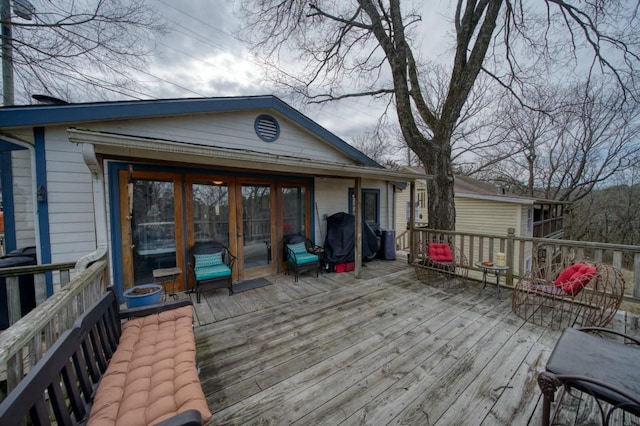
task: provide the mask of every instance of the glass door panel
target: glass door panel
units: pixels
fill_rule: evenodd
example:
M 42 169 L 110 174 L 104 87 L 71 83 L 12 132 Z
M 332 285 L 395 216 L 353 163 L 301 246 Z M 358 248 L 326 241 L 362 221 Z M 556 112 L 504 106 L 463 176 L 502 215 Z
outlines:
M 174 197 L 174 182 L 152 180 L 132 179 L 133 187 L 131 213 L 131 227 L 133 243 L 133 285 L 154 282 L 152 273 L 154 269 L 175 267 L 177 265 L 176 258 L 176 227 Z
M 307 225 L 307 215 L 306 188 L 303 186 L 282 186 L 282 230 L 283 236 L 298 234 L 306 235 Z
M 195 183 L 191 186 L 193 201 L 193 207 L 192 211 L 194 240 L 195 242 L 206 241 L 217 241 L 229 247 L 229 219 L 230 215 L 229 192 L 228 184 L 224 182 L 213 181 L 211 184 Z
M 271 185 L 268 183 L 242 183 L 241 187 L 242 209 L 242 258 L 243 272 L 247 272 L 247 270 L 264 267 L 271 263 L 272 232 L 272 208 Z M 245 279 L 249 275 L 244 275 Z

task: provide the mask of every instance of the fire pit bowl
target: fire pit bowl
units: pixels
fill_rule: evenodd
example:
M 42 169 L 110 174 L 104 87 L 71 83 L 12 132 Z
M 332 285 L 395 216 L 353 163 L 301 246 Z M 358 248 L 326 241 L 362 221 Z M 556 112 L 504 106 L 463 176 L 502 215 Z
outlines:
M 140 284 L 142 285 L 137 285 L 127 290 L 123 293 L 127 307 L 132 308 L 140 307 L 160 303 L 161 299 L 162 286 L 155 284 Z

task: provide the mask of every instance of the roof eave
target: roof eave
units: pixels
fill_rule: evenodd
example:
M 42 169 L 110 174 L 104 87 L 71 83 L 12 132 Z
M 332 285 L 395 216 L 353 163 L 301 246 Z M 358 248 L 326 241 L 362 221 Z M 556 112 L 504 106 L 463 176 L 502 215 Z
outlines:
M 115 148 L 121 151 L 137 150 L 150 156 L 159 153 L 170 153 L 174 159 L 182 158 L 197 158 L 204 164 L 257 169 L 300 174 L 318 177 L 361 178 L 377 179 L 387 181 L 402 181 L 409 182 L 421 176 L 377 167 L 315 161 L 310 159 L 288 157 L 243 150 L 237 150 L 150 138 L 143 138 L 134 136 L 75 129 L 68 129 L 69 140 L 74 143 L 87 143 L 105 147 Z
M 137 119 L 181 115 L 268 109 L 276 111 L 333 146 L 355 161 L 365 166 L 378 167 L 382 166 L 337 136 L 275 96 L 265 95 L 263 96 L 211 98 L 196 98 L 116 102 L 8 107 L 0 109 L 0 131 L 28 127 L 41 127 L 59 125 L 79 126 L 91 122 Z

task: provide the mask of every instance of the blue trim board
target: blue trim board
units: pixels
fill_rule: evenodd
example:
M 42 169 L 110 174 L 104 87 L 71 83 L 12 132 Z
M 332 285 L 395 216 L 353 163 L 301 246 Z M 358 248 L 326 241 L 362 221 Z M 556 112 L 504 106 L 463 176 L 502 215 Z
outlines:
M 2 108 L 0 115 L 0 129 L 19 127 L 58 125 L 65 124 L 70 126 L 81 125 L 82 123 L 124 119 L 136 119 L 188 114 L 198 114 L 233 111 L 242 111 L 266 109 L 274 110 L 325 141 L 355 161 L 363 165 L 382 168 L 382 166 L 314 121 L 275 96 L 266 95 L 264 96 L 242 97 L 198 98 L 90 103 L 55 105 L 44 105 L 9 107 Z
M 0 155 L 0 174 L 2 189 L 3 213 L 5 240 L 5 251 L 7 253 L 16 249 L 17 242 L 16 237 L 15 215 L 13 195 L 13 184 L 12 161 L 11 152 L 2 152 Z
M 107 172 L 108 178 L 109 201 L 110 209 L 110 220 L 112 263 L 112 274 L 113 282 L 119 302 L 124 304 L 123 291 L 123 274 L 121 240 L 121 226 L 119 218 L 120 208 L 118 185 L 118 175 L 119 171 L 127 168 L 127 164 L 119 164 L 109 163 Z
M 4 152 L 16 150 L 23 150 L 27 149 L 27 148 L 10 142 L 5 140 L 0 136 L 0 152 Z
M 42 127 L 36 127 L 33 129 L 35 148 L 36 180 L 36 188 L 43 188 L 45 193 L 45 200 L 37 202 L 40 244 L 40 260 L 41 264 L 47 264 L 51 263 L 51 248 L 50 233 L 49 216 L 47 196 L 47 173 L 46 162 L 45 129 Z M 54 293 L 52 276 L 51 273 L 46 273 L 46 290 L 49 297 Z

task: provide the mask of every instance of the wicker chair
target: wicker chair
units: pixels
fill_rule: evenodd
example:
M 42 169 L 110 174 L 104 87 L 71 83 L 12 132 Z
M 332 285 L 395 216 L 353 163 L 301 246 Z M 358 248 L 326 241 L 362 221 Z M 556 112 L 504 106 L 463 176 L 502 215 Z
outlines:
M 589 326 L 604 327 L 611 321 L 620 306 L 624 293 L 624 280 L 620 271 L 613 267 L 602 263 L 595 264 L 584 262 L 567 266 L 559 264 L 551 264 L 531 272 L 522 277 L 515 286 L 513 292 L 512 309 L 515 314 L 529 322 L 555 329 L 562 329 L 575 326 L 584 327 Z
M 416 271 L 417 276 L 422 282 L 431 284 L 435 281 L 430 276 L 430 272 L 435 272 L 444 275 L 450 282 L 453 277 L 459 277 L 466 281 L 468 277 L 469 262 L 464 254 L 456 247 L 452 248 L 449 244 L 431 242 L 426 244 L 422 244 L 424 247 L 415 258 L 413 265 Z

